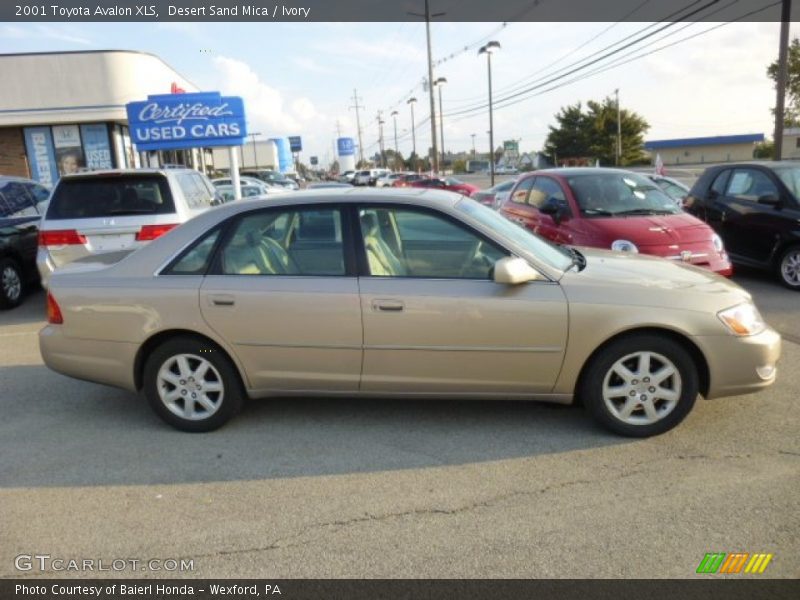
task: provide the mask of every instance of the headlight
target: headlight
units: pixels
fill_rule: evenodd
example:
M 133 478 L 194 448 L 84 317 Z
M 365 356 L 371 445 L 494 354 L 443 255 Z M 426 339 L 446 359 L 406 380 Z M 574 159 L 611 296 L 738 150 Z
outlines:
M 724 252 L 724 245 L 722 240 L 718 234 L 714 234 L 712 238 L 712 242 L 715 249 L 720 254 Z
M 720 311 L 718 316 L 731 332 L 736 335 L 743 336 L 754 335 L 764 331 L 766 325 L 755 305 L 750 302 L 746 302 L 736 306 Z
M 611 245 L 611 250 L 618 251 L 634 253 L 638 253 L 638 249 L 636 245 L 632 242 L 628 240 L 621 239 L 619 240 L 615 240 Z

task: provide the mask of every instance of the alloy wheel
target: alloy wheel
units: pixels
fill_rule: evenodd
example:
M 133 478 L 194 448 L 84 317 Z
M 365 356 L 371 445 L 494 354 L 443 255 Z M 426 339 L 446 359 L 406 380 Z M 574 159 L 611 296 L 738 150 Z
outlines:
M 15 268 L 11 266 L 6 266 L 0 277 L 3 293 L 7 300 L 13 304 L 18 300 L 21 294 L 22 286 L 21 280 L 19 274 Z
M 193 421 L 206 419 L 215 414 L 222 404 L 225 392 L 222 377 L 215 367 L 207 359 L 191 354 L 178 354 L 167 359 L 159 369 L 156 383 L 159 397 L 166 408 L 178 417 Z
M 650 425 L 663 419 L 673 411 L 681 398 L 682 382 L 679 371 L 675 364 L 663 355 L 647 351 L 639 351 L 625 356 L 614 363 L 607 372 L 603 380 L 602 397 L 607 408 L 614 417 L 624 423 L 632 425 Z
M 786 284 L 792 287 L 800 287 L 800 248 L 796 248 L 786 253 L 781 262 L 781 275 Z

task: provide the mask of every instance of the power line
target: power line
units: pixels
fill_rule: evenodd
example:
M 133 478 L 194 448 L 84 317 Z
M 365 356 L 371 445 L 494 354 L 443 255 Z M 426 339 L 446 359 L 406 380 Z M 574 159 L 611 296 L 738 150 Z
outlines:
M 648 34 L 638 37 L 618 48 L 590 60 L 584 64 L 580 64 L 587 59 L 583 59 L 567 66 L 567 71 L 555 76 L 548 76 L 531 86 L 500 98 L 496 101 L 498 105 L 544 87 L 590 67 L 644 41 L 677 24 L 673 21 Z M 471 107 L 457 110 L 447 115 L 449 118 L 465 114 L 476 113 L 486 108 L 489 104 L 482 104 Z M 721 0 L 711 0 L 710 2 L 682 17 L 684 19 L 694 16 Z M 671 18 L 674 14 L 666 18 Z M 617 44 L 612 44 L 611 47 Z

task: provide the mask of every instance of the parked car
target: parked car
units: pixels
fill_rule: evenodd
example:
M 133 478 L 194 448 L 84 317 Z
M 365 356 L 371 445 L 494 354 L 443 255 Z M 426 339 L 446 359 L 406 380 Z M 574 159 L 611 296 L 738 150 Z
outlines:
M 175 227 L 222 201 L 215 188 L 204 175 L 191 169 L 171 168 L 167 169 L 127 169 L 89 172 L 62 176 L 52 193 L 48 209 L 40 224 L 37 263 L 42 282 L 46 286 L 54 270 L 85 256 L 98 253 L 131 250 L 141 247 Z
M 412 183 L 426 179 L 429 179 L 429 176 L 424 174 L 411 173 L 409 174 L 405 174 L 398 178 L 392 183 L 392 187 L 409 187 Z
M 352 190 L 343 192 L 305 192 L 263 201 L 230 203 L 195 218 L 121 261 L 106 266 L 99 255 L 53 275 L 47 299 L 48 323 L 38 336 L 45 365 L 65 375 L 143 392 L 155 412 L 168 423 L 186 431 L 211 431 L 236 414 L 245 398 L 292 395 L 538 399 L 569 403 L 578 397 L 598 421 L 620 435 L 651 436 L 674 428 L 691 410 L 699 393 L 707 399 L 759 391 L 775 382 L 781 337 L 764 323 L 746 290 L 707 271 L 647 256 L 559 247 L 513 224 L 495 212 L 465 197 L 430 190 L 417 194 Z
M 266 195 L 272 193 L 284 193 L 290 190 L 280 185 L 271 185 L 257 178 L 240 176 L 240 186 L 254 186 L 260 188 L 260 193 Z M 232 187 L 234 181 L 229 177 L 211 179 L 211 183 L 216 187 Z
M 352 183 L 356 186 L 365 186 L 369 185 L 369 181 L 371 176 L 371 171 L 369 169 L 365 170 L 356 171 L 354 175 Z
M 540 235 L 557 243 L 575 246 L 589 246 L 633 253 L 644 253 L 703 267 L 725 276 L 732 275 L 732 267 L 720 236 L 700 220 L 684 212 L 653 182 L 641 175 L 629 171 L 603 168 L 563 168 L 541 171 L 520 177 L 500 211 L 511 220 Z
M 278 172 L 267 169 L 257 169 L 253 170 L 240 170 L 240 176 L 252 177 L 260 180 L 270 185 L 280 186 L 289 190 L 294 191 L 299 190 L 299 186 L 298 183 Z
M 398 172 L 391 172 L 383 175 L 376 180 L 375 187 L 392 187 L 395 181 L 409 174 L 410 173 Z
M 268 197 L 270 195 L 265 192 L 263 186 L 251 185 L 250 184 L 244 185 L 240 184 L 241 196 L 242 199 L 262 198 Z M 235 191 L 233 185 L 218 185 L 216 188 L 218 193 L 224 202 L 235 201 Z
M 14 308 L 21 303 L 27 288 L 36 284 L 40 280 L 36 265 L 38 230 L 41 215 L 47 206 L 50 190 L 34 181 L 16 177 L 0 176 L 0 309 Z
M 734 263 L 774 272 L 785 287 L 800 291 L 800 166 L 792 162 L 770 163 L 749 163 L 729 164 L 711 167 L 704 172 L 692 188 L 685 204 L 686 210 L 709 224 L 721 237 Z
M 516 167 L 508 165 L 504 165 L 502 166 L 498 166 L 495 170 L 495 174 L 518 174 L 520 170 Z
M 647 177 L 653 181 L 670 197 L 675 201 L 677 205 L 682 207 L 685 199 L 689 195 L 690 188 L 676 179 L 660 175 L 652 174 L 648 174 Z
M 356 173 L 355 171 L 346 171 L 339 176 L 339 181 L 343 183 L 348 183 L 352 184 Z
M 497 208 L 507 199 L 517 180 L 511 179 L 498 184 L 486 190 L 480 190 L 472 194 L 471 198 L 490 208 Z
M 305 188 L 310 190 L 329 189 L 351 189 L 354 187 L 352 184 L 337 182 L 325 181 L 327 182 L 317 182 L 311 183 Z
M 439 178 L 430 178 L 422 179 L 410 182 L 410 187 L 420 187 L 445 190 L 454 192 L 469 196 L 481 190 L 477 186 L 463 182 L 453 177 L 448 177 L 443 179 Z
M 377 168 L 375 169 L 371 169 L 369 181 L 369 185 L 373 186 L 377 186 L 377 180 L 383 176 L 391 174 L 391 170 L 384 168 Z

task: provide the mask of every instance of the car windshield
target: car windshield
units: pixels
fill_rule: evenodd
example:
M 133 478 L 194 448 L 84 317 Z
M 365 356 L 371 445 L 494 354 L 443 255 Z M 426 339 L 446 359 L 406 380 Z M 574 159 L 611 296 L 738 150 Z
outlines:
M 776 168 L 775 172 L 781 180 L 795 197 L 796 198 L 800 199 L 800 167 L 784 167 L 780 168 Z
M 565 249 L 554 244 L 530 232 L 521 226 L 507 219 L 495 211 L 471 199 L 463 198 L 455 204 L 456 208 L 483 225 L 497 232 L 548 265 L 560 271 L 565 271 L 574 264 L 572 254 Z
M 572 190 L 583 215 L 589 217 L 661 214 L 678 214 L 680 210 L 672 199 L 652 181 L 640 175 L 624 172 L 602 172 L 598 173 L 581 173 L 565 177 Z

